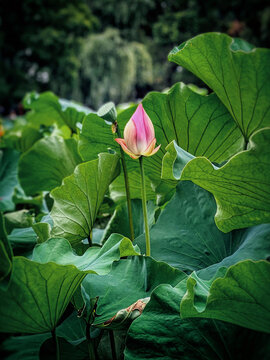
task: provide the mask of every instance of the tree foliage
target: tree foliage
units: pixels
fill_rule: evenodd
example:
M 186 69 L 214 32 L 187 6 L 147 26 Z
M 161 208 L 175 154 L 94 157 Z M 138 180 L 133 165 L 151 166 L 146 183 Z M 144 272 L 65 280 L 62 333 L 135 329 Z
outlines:
M 80 100 L 87 104 L 97 108 L 105 102 L 110 100 L 119 103 L 126 101 L 127 99 L 136 97 L 136 88 L 142 88 L 152 83 L 152 59 L 145 45 L 135 42 L 128 42 L 122 38 L 118 30 L 114 29 L 107 29 L 104 33 L 91 35 L 84 43 L 80 57 L 81 69 L 78 81 L 78 85 L 77 94 L 81 94 Z
M 96 21 L 84 0 L 72 0 L 67 2 L 63 0 L 54 1 L 50 0 L 12 0 L 10 1 L 1 1 L 0 8 L 0 104 L 8 108 L 14 105 L 24 97 L 25 92 L 34 89 L 39 90 L 51 89 L 63 96 L 71 96 L 72 83 L 80 65 L 78 55 L 82 38 L 92 30 Z

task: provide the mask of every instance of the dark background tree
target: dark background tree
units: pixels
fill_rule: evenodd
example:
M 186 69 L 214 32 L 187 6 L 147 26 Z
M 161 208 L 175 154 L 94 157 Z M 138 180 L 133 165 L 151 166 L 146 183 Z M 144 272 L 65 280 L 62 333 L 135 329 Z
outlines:
M 163 90 L 177 81 L 194 82 L 200 85 L 192 75 L 181 68 L 167 61 L 167 55 L 173 47 L 200 33 L 212 31 L 224 32 L 234 37 L 240 37 L 259 47 L 270 47 L 270 6 L 266 0 L 211 0 L 207 1 L 193 0 L 81 0 L 3 0 L 0 5 L 0 103 L 6 112 L 16 105 L 27 91 L 35 89 L 38 91 L 51 90 L 61 97 L 72 98 L 95 108 L 108 99 L 118 102 L 134 100 L 141 97 L 150 90 Z
M 80 64 L 78 60 L 78 56 L 82 39 L 92 31 L 96 21 L 84 0 L 2 0 L 0 6 L 0 104 L 7 109 L 15 106 L 21 99 L 26 91 L 35 90 L 41 91 L 50 89 L 64 96 L 70 96 L 70 88 L 78 71 Z

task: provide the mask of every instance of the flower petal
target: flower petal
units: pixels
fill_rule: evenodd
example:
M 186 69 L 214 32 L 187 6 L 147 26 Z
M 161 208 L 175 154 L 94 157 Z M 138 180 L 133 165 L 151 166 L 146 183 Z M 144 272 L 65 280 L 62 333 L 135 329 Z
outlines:
M 155 136 L 154 129 L 153 125 L 149 117 L 145 111 L 142 104 L 139 104 L 135 112 L 132 116 L 132 119 L 136 128 L 136 133 L 137 137 L 136 141 L 137 145 L 137 153 L 140 154 L 146 150 L 152 141 Z
M 155 154 L 159 149 L 161 146 L 160 144 L 159 146 L 158 146 L 154 149 L 150 155 L 146 155 L 148 156 L 151 156 Z
M 122 147 L 123 151 L 127 154 L 132 158 L 134 159 L 138 159 L 140 156 L 139 154 L 139 156 L 131 152 L 128 148 L 126 144 L 124 139 L 120 138 L 116 138 L 115 141 Z
M 156 138 L 154 138 L 147 148 L 146 149 L 146 150 L 141 153 L 143 156 L 147 156 L 152 153 L 152 152 L 154 149 L 156 142 Z
M 138 154 L 137 143 L 137 135 L 136 128 L 131 118 L 126 125 L 124 131 L 124 139 L 127 147 L 132 153 L 137 154 Z
M 142 152 L 142 155 L 148 157 L 154 155 L 159 149 L 161 145 L 160 145 L 155 148 L 154 148 L 156 143 L 156 139 L 155 137 L 147 149 L 143 154 Z

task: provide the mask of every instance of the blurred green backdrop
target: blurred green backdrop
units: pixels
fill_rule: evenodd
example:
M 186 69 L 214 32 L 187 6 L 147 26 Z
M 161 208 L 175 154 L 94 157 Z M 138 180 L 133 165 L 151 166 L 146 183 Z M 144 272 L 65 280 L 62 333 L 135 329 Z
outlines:
M 168 52 L 176 45 L 200 33 L 211 31 L 221 31 L 235 37 L 240 37 L 259 47 L 270 47 L 270 2 L 259 0 L 210 0 L 206 1 L 194 0 L 75 0 L 2 0 L 0 4 L 0 112 L 4 115 L 13 111 L 20 112 L 20 101 L 26 92 L 32 90 L 40 91 L 51 90 L 61 97 L 79 101 L 95 109 L 105 102 L 111 100 L 117 103 L 134 100 L 142 97 L 150 90 L 163 90 L 177 81 L 194 82 L 200 85 L 192 75 L 181 68 L 167 61 Z

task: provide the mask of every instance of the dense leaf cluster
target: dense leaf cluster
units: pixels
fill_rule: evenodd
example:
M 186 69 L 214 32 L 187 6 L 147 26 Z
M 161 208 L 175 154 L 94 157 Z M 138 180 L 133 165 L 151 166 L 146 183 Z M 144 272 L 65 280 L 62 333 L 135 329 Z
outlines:
M 269 104 L 270 92 L 270 50 L 255 48 L 246 42 L 218 33 L 206 33 L 191 39 L 171 51 L 168 59 L 192 72 L 214 91 L 210 95 L 195 86 L 178 83 L 166 92 L 150 92 L 142 101 L 145 110 L 153 122 L 157 143 L 162 145 L 156 155 L 145 159 L 145 167 L 152 256 L 146 258 L 138 161 L 125 156 L 130 182 L 135 239 L 132 243 L 130 239 L 123 172 L 119 160 L 120 151 L 113 134 L 111 124 L 86 107 L 60 99 L 52 93 L 28 93 L 24 99 L 24 105 L 28 110 L 24 118 L 17 118 L 13 127 L 4 122 L 6 133 L 1 139 L 0 162 L 0 258 L 0 331 L 6 335 L 1 348 L 7 359 L 37 359 L 56 358 L 56 348 L 60 349 L 60 359 L 111 359 L 115 357 L 130 359 L 265 359 L 269 353 L 270 313 L 269 279 L 270 275 L 270 166 L 269 162 L 270 118 Z M 118 107 L 117 118 L 121 131 L 137 107 L 133 105 L 124 110 Z

